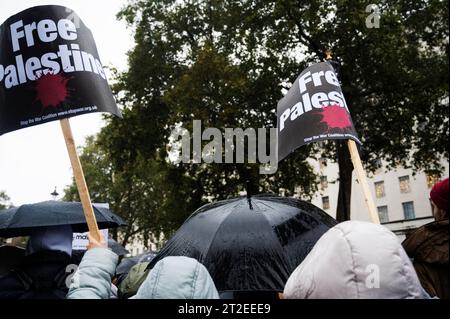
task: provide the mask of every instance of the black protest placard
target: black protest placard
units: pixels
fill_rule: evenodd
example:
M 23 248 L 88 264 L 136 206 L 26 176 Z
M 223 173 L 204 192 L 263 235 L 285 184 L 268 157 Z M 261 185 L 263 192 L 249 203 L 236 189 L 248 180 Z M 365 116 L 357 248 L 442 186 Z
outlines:
M 21 12 L 7 19 L 0 27 L 0 135 L 11 131 L 60 119 L 93 112 L 107 112 L 121 116 L 107 81 L 104 69 L 100 61 L 96 46 L 91 32 L 73 11 L 64 7 L 51 5 L 34 7 Z
M 301 73 L 285 96 L 278 102 L 277 111 L 278 153 L 278 160 L 280 161 L 300 146 L 313 142 L 330 139 L 352 139 L 360 143 L 352 122 L 349 111 L 336 74 L 332 66 L 326 62 L 311 65 Z

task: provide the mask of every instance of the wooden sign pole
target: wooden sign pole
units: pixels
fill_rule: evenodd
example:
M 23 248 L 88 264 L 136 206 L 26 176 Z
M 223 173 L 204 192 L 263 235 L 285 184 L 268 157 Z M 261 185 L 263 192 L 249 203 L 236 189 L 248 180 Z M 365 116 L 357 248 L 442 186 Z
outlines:
M 82 167 L 78 156 L 76 150 L 76 148 L 70 125 L 69 119 L 65 118 L 60 120 L 60 122 L 63 133 L 69 156 L 73 170 L 74 175 L 76 183 L 83 209 L 90 233 L 95 239 L 100 240 L 101 237 L 92 205 L 90 197 L 85 179 Z
M 351 140 L 348 140 L 348 146 L 354 168 L 355 168 L 358 180 L 362 188 L 364 197 L 368 210 L 370 219 L 373 223 L 380 224 L 379 218 L 373 199 L 372 195 L 370 191 L 366 177 L 359 154 L 357 148 L 355 141 Z

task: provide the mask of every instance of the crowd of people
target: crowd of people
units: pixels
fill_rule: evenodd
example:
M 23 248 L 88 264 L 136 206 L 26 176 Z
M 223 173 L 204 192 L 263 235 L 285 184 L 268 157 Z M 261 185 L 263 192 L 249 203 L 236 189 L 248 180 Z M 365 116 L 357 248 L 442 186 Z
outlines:
M 448 178 L 434 185 L 430 193 L 435 221 L 417 229 L 401 244 L 396 236 L 384 226 L 360 221 L 348 221 L 340 223 L 330 229 L 319 239 L 306 257 L 292 273 L 287 281 L 283 292 L 279 292 L 279 297 L 286 299 L 373 298 L 420 299 L 436 298 L 449 299 L 448 279 L 449 275 L 448 261 L 449 245 L 448 189 L 449 183 Z M 117 275 L 115 271 L 120 257 L 109 249 L 105 240 L 89 237 L 89 244 L 75 273 L 67 274 L 67 266 L 74 262 L 72 251 L 72 231 L 69 225 L 38 229 L 30 237 L 22 264 L 0 278 L 0 298 L 18 299 L 35 298 L 106 299 L 117 298 Z M 206 267 L 195 259 L 183 256 L 171 256 L 159 260 L 138 286 L 134 295 L 128 297 L 136 299 L 219 299 L 220 295 Z

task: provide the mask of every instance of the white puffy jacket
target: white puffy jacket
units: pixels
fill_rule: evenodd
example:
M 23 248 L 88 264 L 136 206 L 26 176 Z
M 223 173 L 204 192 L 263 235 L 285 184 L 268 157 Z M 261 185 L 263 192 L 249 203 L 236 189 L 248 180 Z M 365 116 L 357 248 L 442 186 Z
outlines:
M 360 299 L 371 298 L 396 299 L 413 298 L 430 298 L 421 286 L 415 271 L 409 259 L 397 238 L 393 233 L 383 226 L 365 222 L 353 221 L 348 221 L 339 224 L 329 230 L 322 236 L 308 255 L 289 277 L 284 290 L 284 298 L 289 299 L 321 298 L 326 299 L 353 298 Z

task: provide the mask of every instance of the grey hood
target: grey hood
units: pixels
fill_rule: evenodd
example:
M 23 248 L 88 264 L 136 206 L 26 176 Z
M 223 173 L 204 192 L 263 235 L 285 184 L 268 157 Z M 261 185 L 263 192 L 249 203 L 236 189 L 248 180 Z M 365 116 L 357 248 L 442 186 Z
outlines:
M 358 299 L 375 298 L 387 299 L 424 298 L 429 297 L 421 286 L 413 266 L 397 238 L 393 233 L 383 226 L 365 222 L 353 221 L 348 221 L 339 224 L 329 230 L 322 236 L 308 255 L 289 277 L 284 290 L 284 298 L 290 299 L 321 298 L 326 299 L 333 298 Z
M 209 273 L 205 267 L 196 260 L 192 258 L 181 256 L 169 256 L 160 260 L 148 274 L 147 277 L 140 287 L 133 299 L 218 299 L 219 297 L 216 287 Z

